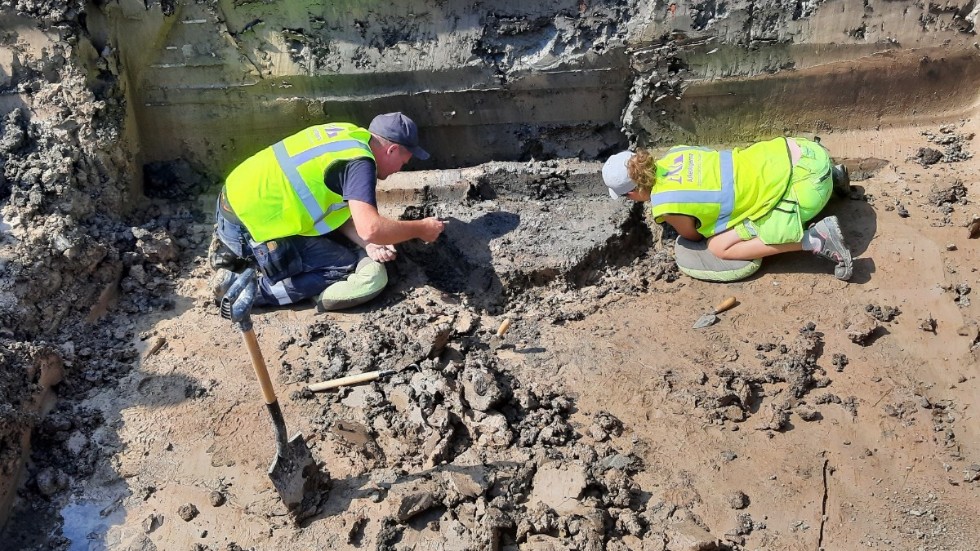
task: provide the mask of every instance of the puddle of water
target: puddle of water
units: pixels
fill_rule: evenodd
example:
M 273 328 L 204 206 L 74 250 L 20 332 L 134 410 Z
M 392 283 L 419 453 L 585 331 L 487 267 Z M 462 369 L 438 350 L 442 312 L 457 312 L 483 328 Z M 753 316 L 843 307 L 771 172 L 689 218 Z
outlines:
M 125 515 L 116 503 L 101 501 L 72 501 L 60 511 L 64 522 L 62 529 L 63 535 L 70 541 L 69 551 L 108 551 L 105 539 L 109 527 L 122 523 Z

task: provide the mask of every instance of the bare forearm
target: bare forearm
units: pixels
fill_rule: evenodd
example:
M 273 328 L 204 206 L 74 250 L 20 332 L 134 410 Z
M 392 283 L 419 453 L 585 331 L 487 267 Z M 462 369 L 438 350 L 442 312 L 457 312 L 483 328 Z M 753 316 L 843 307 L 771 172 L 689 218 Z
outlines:
M 361 239 L 369 243 L 377 245 L 393 245 L 416 238 L 429 242 L 435 241 L 444 228 L 444 224 L 436 218 L 427 218 L 420 220 L 405 221 L 391 220 L 380 215 L 375 206 L 360 201 L 350 200 L 349 205 L 351 210 L 353 226 Z
M 365 236 L 360 235 L 353 219 L 348 220 L 339 229 L 343 235 L 362 248 L 366 248 L 368 244 L 383 245 L 392 245 L 418 237 L 416 229 L 412 225 L 413 221 L 395 221 L 380 217 L 364 225 Z
M 379 217 L 367 224 L 364 233 L 367 235 L 361 235 L 365 240 L 378 245 L 392 245 L 420 237 L 423 226 L 421 221 L 401 221 L 391 220 L 383 217 Z

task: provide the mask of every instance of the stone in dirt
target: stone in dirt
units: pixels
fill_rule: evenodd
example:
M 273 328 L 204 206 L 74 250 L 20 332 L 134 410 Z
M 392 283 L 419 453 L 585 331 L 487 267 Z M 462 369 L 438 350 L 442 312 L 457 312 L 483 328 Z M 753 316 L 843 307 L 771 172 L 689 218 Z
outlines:
M 367 524 L 369 519 L 363 515 L 359 515 L 350 523 L 347 535 L 347 544 L 359 544 L 362 537 L 364 529 Z
M 35 482 L 40 492 L 44 495 L 50 497 L 68 486 L 69 480 L 66 474 L 59 469 L 46 468 L 37 475 Z

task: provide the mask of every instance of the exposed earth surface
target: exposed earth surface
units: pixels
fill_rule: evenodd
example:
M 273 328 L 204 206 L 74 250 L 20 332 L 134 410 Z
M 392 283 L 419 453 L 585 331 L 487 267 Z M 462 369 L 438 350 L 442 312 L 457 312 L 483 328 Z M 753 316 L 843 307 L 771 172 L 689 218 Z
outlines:
M 411 16 L 348 6 L 357 24 L 345 42 L 329 8 L 306 29 L 287 25 L 299 1 L 274 19 L 263 2 L 61 3 L 0 2 L 0 214 L 0 550 L 637 549 L 664 551 L 850 549 L 971 550 L 980 539 L 980 379 L 980 305 L 971 301 L 980 282 L 975 6 L 866 1 L 861 14 L 840 2 L 736 3 L 727 11 L 710 3 L 554 3 L 497 11 L 443 2 L 417 2 L 430 13 L 456 14 L 458 44 Z M 382 213 L 393 218 L 442 217 L 448 224 L 438 242 L 401 244 L 383 295 L 352 311 L 318 313 L 311 302 L 250 315 L 291 435 L 301 432 L 318 463 L 324 486 L 299 519 L 288 514 L 266 474 L 276 449 L 274 435 L 240 330 L 220 315 L 208 285 L 214 201 L 229 161 L 281 125 L 297 128 L 338 112 L 354 116 L 389 106 L 419 119 L 434 160 L 379 184 Z M 768 257 L 755 275 L 734 284 L 707 283 L 681 275 L 673 259 L 673 237 L 639 206 L 608 198 L 599 173 L 603 158 L 629 145 L 665 146 L 672 139 L 729 147 L 780 134 L 816 136 L 850 172 L 854 191 L 829 203 L 855 256 L 854 277 L 838 282 L 829 262 L 804 252 Z M 364 77 L 429 51 L 431 79 L 404 78 L 406 109 L 386 96 L 311 101 L 301 116 L 275 99 L 256 136 L 234 136 L 241 126 L 163 143 L 195 123 L 211 127 L 262 86 L 222 92 L 225 102 L 184 101 L 157 73 L 173 68 L 166 39 L 137 75 L 125 40 L 109 31 L 133 24 L 179 29 L 213 17 L 233 41 L 203 38 L 182 50 L 189 68 L 219 66 L 226 85 L 235 60 L 252 66 L 239 77 L 276 80 L 265 72 L 307 62 L 300 94 L 315 88 L 317 71 Z M 439 62 L 490 75 L 497 88 L 439 89 Z M 790 46 L 843 45 L 864 53 L 845 67 L 815 60 L 817 48 L 790 52 Z M 540 97 L 576 69 L 591 79 L 578 99 Z M 864 74 L 880 75 L 880 92 L 840 90 L 841 104 L 829 105 L 825 91 Z M 369 383 L 314 393 L 306 385 L 374 370 L 391 371 Z M 738 303 L 707 328 L 691 328 L 698 317 L 731 295 Z M 740 94 L 749 97 L 724 122 L 703 112 Z M 257 46 L 262 30 L 276 25 L 283 52 Z M 768 105 L 767 94 L 808 89 L 814 95 Z M 442 108 L 453 94 L 474 109 L 449 116 Z M 729 75 L 704 60 L 709 52 L 733 63 Z M 168 130 L 148 115 L 177 112 Z M 200 85 L 187 94 L 211 94 L 216 88 Z M 561 119 L 561 109 L 592 111 Z M 810 106 L 809 119 L 788 117 Z M 746 130 L 726 134 L 738 118 Z

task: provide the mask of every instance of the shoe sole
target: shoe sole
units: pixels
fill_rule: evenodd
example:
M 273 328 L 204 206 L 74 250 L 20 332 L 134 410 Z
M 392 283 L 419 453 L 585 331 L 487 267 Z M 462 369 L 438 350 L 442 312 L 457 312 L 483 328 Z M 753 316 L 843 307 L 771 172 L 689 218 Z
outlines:
M 843 258 L 835 267 L 835 277 L 845 281 L 849 280 L 853 272 L 853 259 L 848 246 L 839 227 L 839 222 L 836 216 L 832 217 L 833 224 L 828 223 L 827 226 L 832 234 L 828 238 L 835 239 L 839 243 L 844 252 Z

